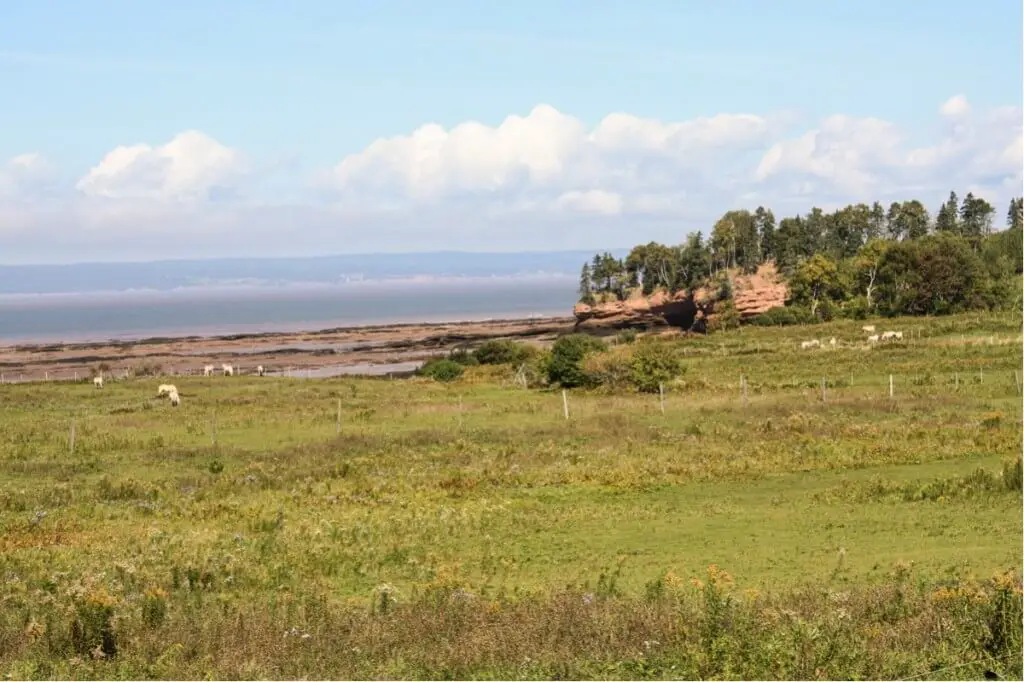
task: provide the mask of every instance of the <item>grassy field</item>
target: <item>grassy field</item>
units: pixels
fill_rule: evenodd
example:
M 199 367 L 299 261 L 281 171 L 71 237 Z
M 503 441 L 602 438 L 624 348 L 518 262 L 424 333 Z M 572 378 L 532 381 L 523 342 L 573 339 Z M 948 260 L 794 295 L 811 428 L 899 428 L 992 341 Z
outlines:
M 657 395 L 568 392 L 569 420 L 564 419 L 561 392 L 515 388 L 509 368 L 474 368 L 452 385 L 420 380 L 175 377 L 183 402 L 177 409 L 154 397 L 160 377 L 109 383 L 100 391 L 85 383 L 0 385 L 0 672 L 19 678 L 559 677 L 648 678 L 979 678 L 986 669 L 1021 680 L 1021 472 L 1021 317 L 974 315 L 877 323 L 905 333 L 904 343 L 868 349 L 858 321 L 784 329 L 748 328 L 680 342 L 687 371 L 666 389 L 663 413 Z M 835 336 L 836 349 L 799 350 L 800 340 Z

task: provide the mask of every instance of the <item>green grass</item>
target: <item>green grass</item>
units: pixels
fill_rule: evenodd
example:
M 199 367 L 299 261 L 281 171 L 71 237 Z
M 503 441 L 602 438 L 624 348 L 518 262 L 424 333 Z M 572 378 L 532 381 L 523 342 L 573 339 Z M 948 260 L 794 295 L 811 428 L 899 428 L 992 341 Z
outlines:
M 996 606 L 1002 583 L 983 583 L 995 573 L 1021 567 L 1021 491 L 1005 484 L 1002 467 L 1021 454 L 1020 316 L 972 316 L 873 323 L 912 336 L 901 345 L 867 348 L 858 322 L 783 329 L 750 328 L 685 341 L 686 373 L 667 389 L 665 414 L 651 395 L 569 392 L 570 420 L 563 419 L 561 392 L 514 389 L 509 368 L 470 368 L 463 379 L 448 385 L 422 380 L 177 377 L 181 408 L 153 398 L 159 378 L 109 383 L 100 391 L 85 383 L 0 385 L 0 578 L 0 670 L 24 677 L 554 676 L 614 677 L 743 676 L 906 676 L 976 657 L 989 662 L 958 670 L 956 676 L 979 676 L 984 666 L 1019 676 L 1021 667 L 996 660 L 1021 640 L 992 642 Z M 809 652 L 776 669 L 765 651 L 804 650 L 739 632 L 771 618 L 769 605 L 739 606 L 715 641 L 726 653 L 701 648 L 710 635 L 685 630 L 678 608 L 704 620 L 716 605 L 687 581 L 705 579 L 709 564 L 728 570 L 737 590 L 754 590 L 799 611 L 840 640 L 854 636 L 830 620 L 826 594 L 850 594 L 863 615 L 847 661 L 833 654 L 807 669 Z M 611 638 L 596 648 L 570 638 L 550 650 L 543 635 L 566 613 L 558 600 L 593 592 L 607 599 L 590 635 Z M 119 654 L 95 660 L 78 648 L 72 626 L 109 599 Z M 431 595 L 441 588 L 472 593 L 477 610 L 449 627 L 450 641 L 439 649 L 428 623 L 447 618 Z M 282 652 L 281 631 L 327 626 L 361 654 L 332 653 L 341 640 L 317 635 L 319 656 Z M 995 595 L 946 615 L 927 594 L 951 586 L 988 585 Z M 532 641 L 539 650 L 512 660 L 508 644 L 464 641 L 469 621 Z M 656 663 L 635 664 L 641 634 L 677 641 Z M 916 586 L 899 618 L 871 610 L 894 595 L 904 573 Z M 632 608 L 648 615 L 632 634 L 612 635 L 611 618 Z M 649 600 L 669 574 L 681 582 L 679 601 Z M 841 341 L 836 350 L 800 351 L 799 340 L 835 336 Z M 910 654 L 886 640 L 890 625 L 920 644 Z M 385 584 L 399 604 L 382 614 L 378 595 Z M 394 648 L 367 650 L 386 630 Z M 1012 584 L 1012 608 L 1020 613 L 1019 573 Z M 153 621 L 152 604 L 165 604 L 167 620 Z M 741 373 L 749 384 L 747 404 L 739 393 Z M 934 630 L 929 619 L 955 618 Z M 256 628 L 238 632 L 240 617 Z M 764 660 L 749 652 L 763 645 Z

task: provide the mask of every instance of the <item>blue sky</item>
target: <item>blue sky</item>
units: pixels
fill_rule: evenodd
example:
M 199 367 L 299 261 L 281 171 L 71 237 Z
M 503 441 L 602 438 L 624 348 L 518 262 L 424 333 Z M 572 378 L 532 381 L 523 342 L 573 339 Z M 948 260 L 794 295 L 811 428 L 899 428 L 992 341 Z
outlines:
M 322 192 L 308 191 L 311 180 L 382 137 L 405 135 L 430 122 L 448 129 L 468 120 L 496 127 L 511 114 L 524 116 L 543 103 L 591 128 L 615 111 L 668 123 L 726 114 L 777 116 L 786 124 L 742 153 L 754 159 L 775 143 L 815 129 L 829 115 L 883 119 L 899 129 L 904 148 L 938 147 L 947 131 L 938 108 L 956 94 L 967 98 L 978 129 L 992 127 L 983 117 L 998 107 L 1021 107 L 1021 4 L 1011 0 L 987 0 L 968 9 L 963 3 L 892 1 L 720 0 L 711 4 L 679 0 L 520 2 L 378 0 L 372 3 L 328 2 L 97 0 L 90 2 L 37 0 L 5 4 L 0 29 L 0 92 L 7 93 L 0 114 L 0 161 L 30 153 L 46 160 L 62 206 L 77 200 L 71 187 L 115 147 L 139 144 L 162 146 L 183 131 L 196 130 L 225 147 L 245 154 L 249 162 L 250 197 L 277 192 L 294 204 L 323 202 Z M 757 197 L 783 205 L 843 200 L 842 191 L 794 197 L 795 178 Z M 668 238 L 666 219 L 645 217 L 652 237 Z M 989 142 L 989 152 L 1012 142 L 1018 128 L 1009 123 L 1000 140 Z M 976 177 L 950 177 L 950 183 L 990 182 L 992 174 L 979 168 Z M 615 240 L 596 235 L 593 244 L 551 244 L 585 247 L 623 239 L 617 227 Z M 701 208 L 709 216 L 733 207 L 725 204 Z M 572 191 L 610 190 L 574 182 Z M 1005 168 L 992 176 L 1006 184 Z M 720 200 L 752 194 L 738 190 Z M 545 246 L 535 238 L 523 247 Z

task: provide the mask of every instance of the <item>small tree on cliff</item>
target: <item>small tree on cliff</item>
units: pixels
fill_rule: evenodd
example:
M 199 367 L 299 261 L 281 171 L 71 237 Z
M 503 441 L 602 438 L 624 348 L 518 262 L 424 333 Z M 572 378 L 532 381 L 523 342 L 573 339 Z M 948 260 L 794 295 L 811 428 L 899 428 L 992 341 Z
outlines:
M 590 265 L 585 263 L 582 267 L 579 287 L 580 301 L 588 305 L 592 305 L 596 302 L 593 293 L 593 287 L 591 270 Z

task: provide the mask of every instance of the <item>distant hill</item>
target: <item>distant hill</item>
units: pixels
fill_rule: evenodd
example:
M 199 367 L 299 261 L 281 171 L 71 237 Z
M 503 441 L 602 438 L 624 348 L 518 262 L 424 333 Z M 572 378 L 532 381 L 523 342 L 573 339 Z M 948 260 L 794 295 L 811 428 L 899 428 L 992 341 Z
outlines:
M 581 262 L 588 261 L 593 251 L 575 251 L 500 253 L 441 252 L 424 253 L 335 255 L 303 258 L 176 260 L 123 263 L 90 263 L 51 265 L 0 265 L 0 294 L 63 293 L 150 289 L 163 291 L 184 287 L 233 284 L 272 285 L 300 283 L 334 283 L 355 280 L 380 280 L 417 277 L 508 277 L 534 275 L 578 275 Z M 611 251 L 617 257 L 625 256 L 627 249 Z

